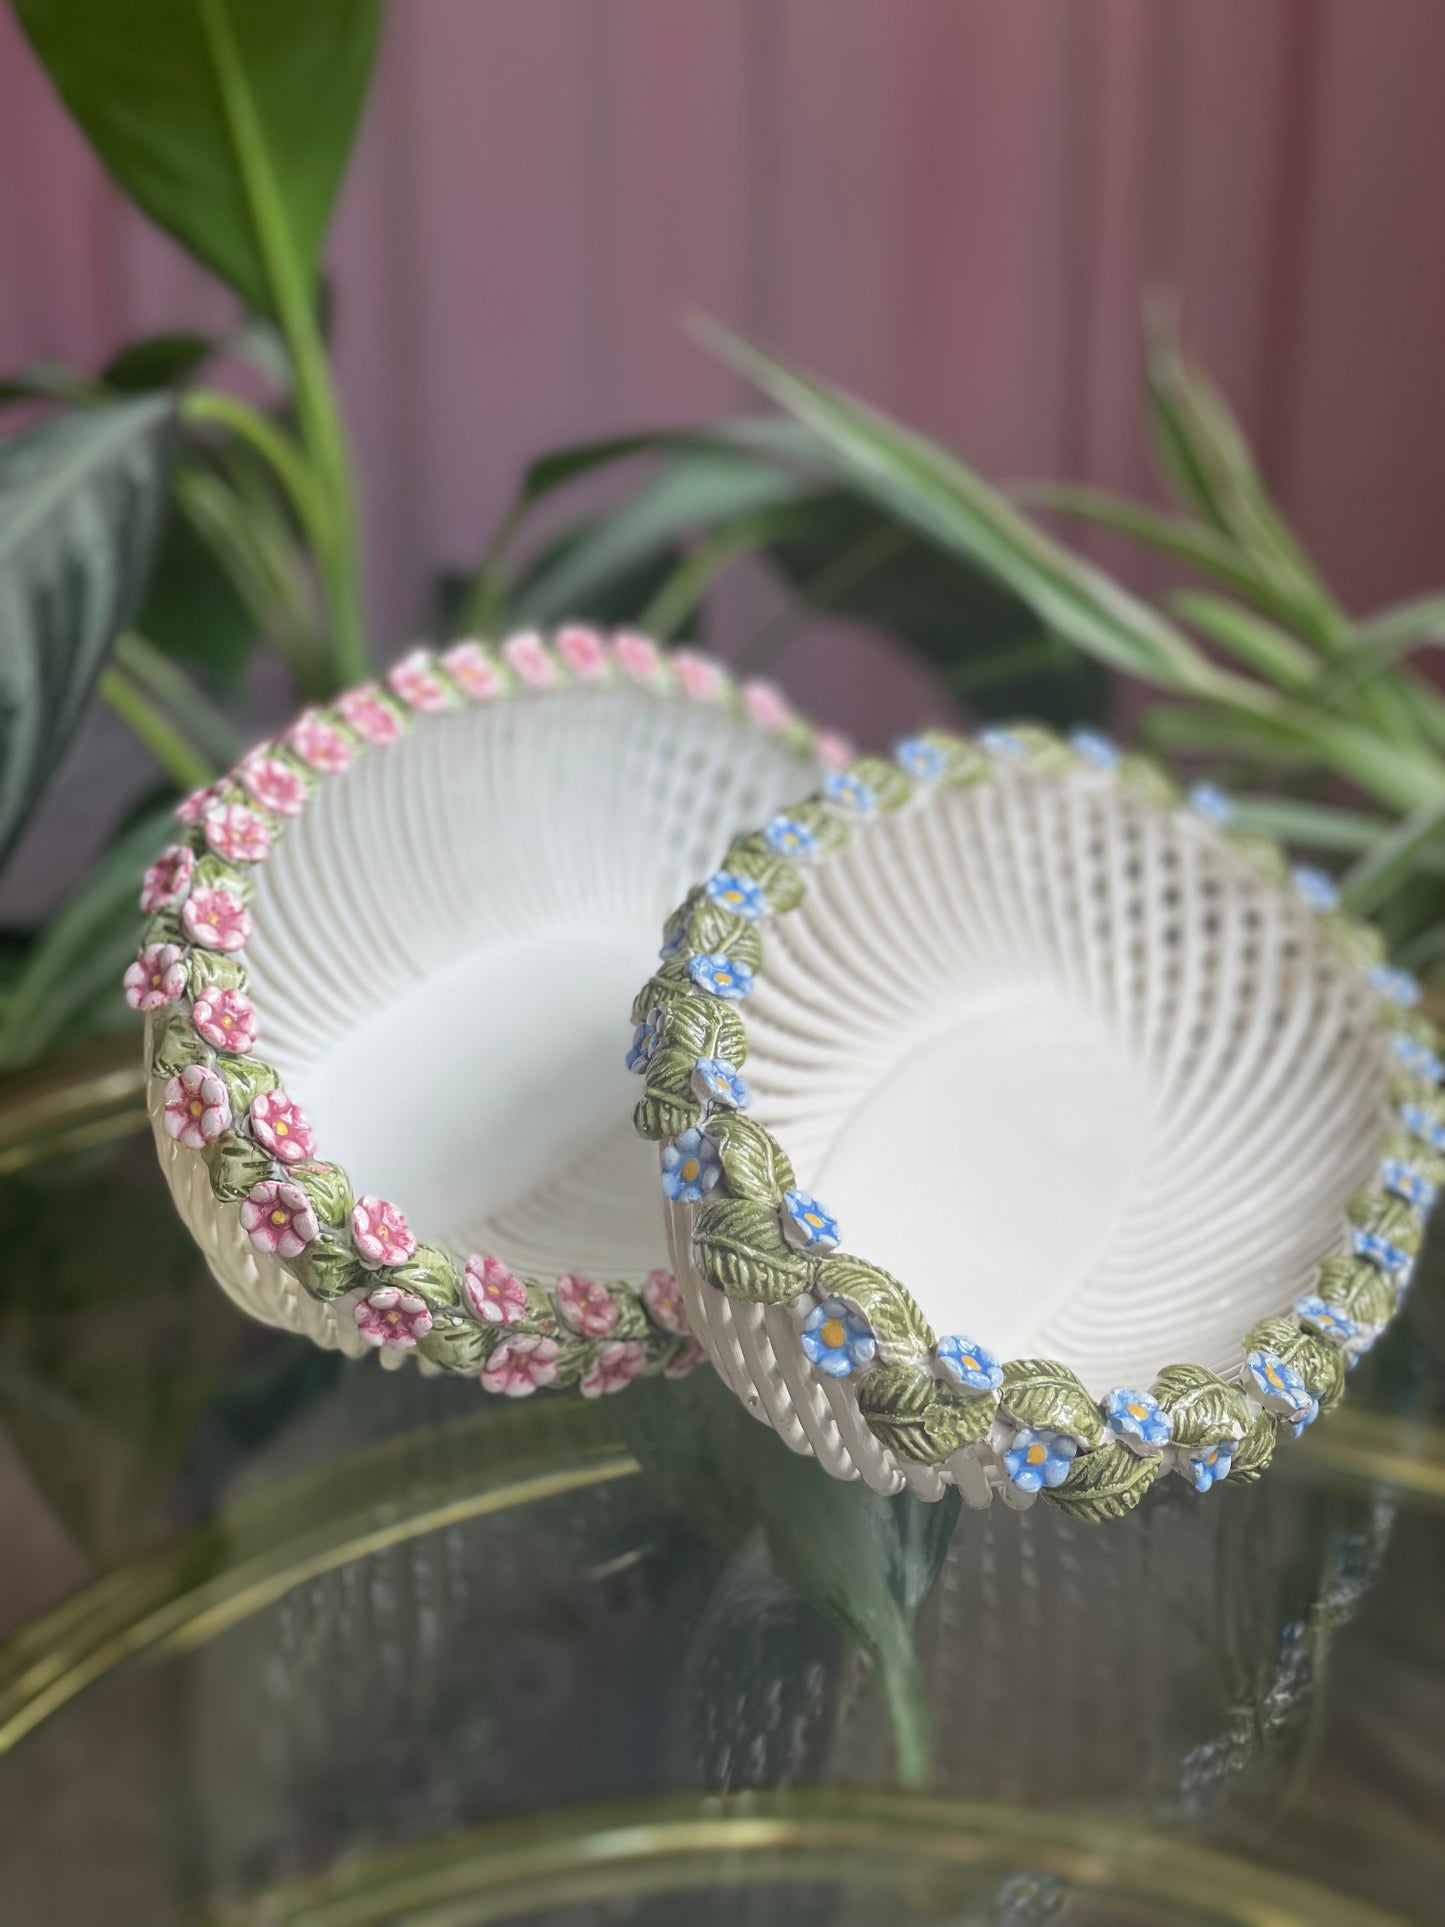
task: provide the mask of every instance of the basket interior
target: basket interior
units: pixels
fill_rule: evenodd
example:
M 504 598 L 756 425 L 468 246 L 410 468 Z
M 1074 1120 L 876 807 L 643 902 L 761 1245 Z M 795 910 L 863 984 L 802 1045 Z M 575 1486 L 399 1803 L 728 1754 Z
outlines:
M 326 781 L 259 873 L 247 956 L 265 1056 L 312 1119 L 319 1156 L 343 1165 L 356 1188 L 397 1202 L 417 1235 L 462 1257 L 477 1249 L 544 1278 L 575 1269 L 605 1278 L 638 1278 L 667 1259 L 654 1148 L 634 1136 L 630 1114 L 640 1086 L 624 1067 L 631 999 L 655 962 L 662 922 L 690 885 L 714 866 L 732 835 L 809 787 L 809 768 L 794 752 L 723 710 L 619 688 L 570 691 L 422 720 L 404 743 L 364 758 L 347 776 Z
M 1383 1117 L 1388 1066 L 1368 986 L 1337 959 L 1300 903 L 1256 878 L 1203 826 L 1150 808 L 1115 783 L 1003 775 L 862 830 L 815 874 L 802 906 L 767 926 L 763 971 L 746 1008 L 754 1113 L 788 1149 L 802 1183 L 838 1216 L 844 1246 L 907 1283 L 938 1331 L 964 1333 L 1003 1357 L 1051 1356 L 1071 1365 L 1097 1395 L 1182 1360 L 1229 1368 L 1250 1323 L 1293 1302 L 1317 1260 L 1342 1244 L 1344 1205 L 1371 1168 Z

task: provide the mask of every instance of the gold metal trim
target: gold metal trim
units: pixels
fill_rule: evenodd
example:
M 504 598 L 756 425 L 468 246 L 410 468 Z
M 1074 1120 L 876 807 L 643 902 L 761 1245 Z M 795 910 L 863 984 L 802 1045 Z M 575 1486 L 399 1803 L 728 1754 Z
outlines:
M 1408 1927 L 1402 1917 L 1278 1871 L 1118 1817 L 867 1791 L 802 1790 L 715 1800 L 672 1798 L 556 1813 L 489 1825 L 390 1852 L 348 1859 L 320 1875 L 276 1887 L 212 1918 L 221 1927 L 377 1927 L 404 1919 L 410 1927 L 481 1927 L 582 1903 L 776 1882 L 885 1879 L 916 1896 L 920 1919 L 945 1914 L 959 1876 L 1002 1879 L 1021 1868 L 1052 1875 L 1096 1895 L 1193 1910 L 1193 1917 L 1235 1927 Z

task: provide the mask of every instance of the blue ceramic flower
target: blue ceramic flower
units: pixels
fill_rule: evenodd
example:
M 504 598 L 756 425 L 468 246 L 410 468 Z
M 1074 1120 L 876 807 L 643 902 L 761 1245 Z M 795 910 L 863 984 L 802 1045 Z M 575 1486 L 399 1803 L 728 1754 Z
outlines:
M 628 1069 L 641 1074 L 645 1072 L 659 1044 L 665 1020 L 665 1014 L 661 1007 L 654 1007 L 643 1021 L 635 1027 L 631 1046 L 626 1056 L 626 1065 Z
M 662 1155 L 662 1185 L 667 1197 L 676 1202 L 697 1203 L 715 1186 L 721 1175 L 721 1162 L 717 1146 L 695 1126 L 682 1133 L 664 1148 Z
M 1401 1159 L 1392 1158 L 1382 1161 L 1379 1172 L 1380 1183 L 1389 1191 L 1402 1199 L 1421 1214 L 1427 1214 L 1432 1210 L 1436 1195 L 1436 1187 L 1425 1179 L 1411 1166 Z
M 1270 1349 L 1262 1348 L 1247 1353 L 1246 1365 L 1258 1394 L 1269 1409 L 1297 1418 L 1310 1404 L 1312 1395 L 1300 1372 Z
M 797 1189 L 784 1191 L 781 1205 L 782 1227 L 788 1242 L 796 1248 L 803 1250 L 825 1251 L 835 1248 L 840 1241 L 837 1220 L 811 1195 Z
M 1419 981 L 1408 971 L 1386 964 L 1379 964 L 1369 971 L 1369 983 L 1387 1001 L 1401 1008 L 1412 1008 L 1420 1002 L 1421 992 Z
M 1392 1038 L 1392 1049 L 1397 1061 L 1411 1074 L 1437 1084 L 1445 1079 L 1445 1064 L 1433 1051 L 1405 1032 L 1396 1032 Z
M 780 814 L 773 817 L 764 828 L 763 837 L 780 855 L 795 859 L 811 858 L 819 854 L 821 846 L 813 831 L 790 815 Z
M 829 802 L 854 814 L 866 817 L 877 813 L 877 799 L 875 791 L 850 771 L 838 771 L 829 775 L 823 784 L 823 794 Z
M 1410 1255 L 1378 1234 L 1358 1229 L 1353 1234 L 1352 1244 L 1355 1253 L 1386 1273 L 1401 1289 L 1413 1268 Z
M 759 884 L 751 878 L 726 871 L 718 871 L 708 878 L 703 887 L 707 899 L 732 913 L 754 922 L 767 911 L 767 900 Z
M 1293 1438 L 1298 1438 L 1308 1425 L 1312 1424 L 1319 1415 L 1320 1409 L 1318 1399 L 1311 1395 L 1306 1405 L 1291 1416 L 1288 1420 L 1290 1433 Z
M 841 1378 L 873 1363 L 876 1355 L 876 1341 L 871 1327 L 863 1315 L 840 1298 L 828 1298 L 808 1313 L 801 1330 L 801 1344 L 806 1355 L 816 1367 L 830 1377 Z
M 1098 732 L 1082 728 L 1074 731 L 1070 737 L 1070 743 L 1082 760 L 1099 770 L 1110 771 L 1117 769 L 1121 761 L 1121 752 L 1109 738 Z
M 1028 753 L 1027 744 L 1010 730 L 994 728 L 982 731 L 978 739 L 980 746 L 988 753 L 998 759 L 1017 762 L 1026 759 Z
M 1003 1455 L 1005 1470 L 1012 1483 L 1022 1491 L 1034 1494 L 1044 1487 L 1056 1488 L 1065 1482 L 1078 1449 L 1078 1440 L 1071 1435 L 1047 1428 L 1025 1428 L 1015 1432 L 1012 1444 Z
M 1189 793 L 1188 804 L 1191 811 L 1216 828 L 1224 828 L 1232 819 L 1235 807 L 1224 791 L 1212 784 L 1202 783 L 1194 787 Z
M 692 980 L 701 988 L 722 999 L 736 1001 L 746 998 L 752 987 L 754 975 L 752 967 L 743 961 L 720 955 L 701 953 L 689 958 L 687 968 Z
M 896 744 L 894 752 L 895 760 L 910 777 L 923 782 L 936 782 L 943 776 L 947 767 L 947 757 L 940 747 L 922 738 L 909 738 Z
M 1421 1106 L 1405 1105 L 1400 1108 L 1399 1115 L 1407 1130 L 1430 1148 L 1438 1152 L 1445 1152 L 1445 1124 Z
M 1002 1367 L 992 1353 L 963 1336 L 951 1335 L 939 1340 L 935 1347 L 935 1355 L 945 1374 L 970 1391 L 982 1393 L 995 1389 L 1002 1383 Z
M 1296 1316 L 1306 1325 L 1342 1348 L 1351 1347 L 1362 1335 L 1362 1328 L 1344 1313 L 1315 1294 L 1308 1294 L 1297 1300 L 1293 1308 Z
M 1297 866 L 1291 870 L 1291 881 L 1295 894 L 1311 911 L 1321 914 L 1329 913 L 1338 908 L 1339 900 L 1337 887 L 1328 872 L 1312 866 Z
M 1201 1448 L 1189 1455 L 1188 1468 L 1196 1491 L 1203 1493 L 1228 1477 L 1237 1446 L 1233 1439 L 1228 1439 Z
M 1172 1420 L 1154 1395 L 1146 1391 L 1128 1388 L 1117 1388 L 1108 1394 L 1103 1403 L 1104 1412 L 1111 1430 L 1121 1439 L 1151 1447 L 1161 1447 L 1168 1442 L 1172 1434 Z
M 727 1059 L 705 1056 L 697 1058 L 692 1078 L 693 1088 L 706 1100 L 725 1108 L 740 1110 L 746 1108 L 751 1098 L 748 1084 Z

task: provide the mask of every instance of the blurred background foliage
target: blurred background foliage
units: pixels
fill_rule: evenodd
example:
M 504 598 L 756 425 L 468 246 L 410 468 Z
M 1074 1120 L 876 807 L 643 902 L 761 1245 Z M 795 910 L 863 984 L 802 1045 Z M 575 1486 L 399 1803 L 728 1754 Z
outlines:
M 1445 956 L 1445 702 L 1424 666 L 1445 635 L 1445 595 L 1353 617 L 1342 606 L 1278 513 L 1225 398 L 1183 352 L 1165 305 L 1145 313 L 1149 417 L 1169 510 L 1055 482 L 993 487 L 958 455 L 701 320 L 698 341 L 748 376 L 779 412 L 556 449 L 535 461 L 475 566 L 439 572 L 430 623 L 441 636 L 584 618 L 707 640 L 719 584 L 741 563 L 766 569 L 783 592 L 777 610 L 731 653 L 740 670 L 767 673 L 812 623 L 837 616 L 872 626 L 917 654 L 951 697 L 977 716 L 1101 721 L 1230 787 L 1249 826 L 1277 833 L 1339 870 L 1349 906 L 1380 920 L 1399 959 L 1427 975 Z M 357 477 L 329 357 L 324 242 L 365 99 L 377 38 L 378 0 L 142 0 L 121 11 L 97 0 L 17 0 L 17 14 L 64 102 L 123 191 L 237 294 L 247 319 L 222 338 L 176 333 L 136 341 L 97 372 L 42 362 L 0 381 L 0 863 L 16 845 L 87 704 L 104 702 L 142 742 L 162 773 L 155 792 L 119 812 L 110 846 L 49 923 L 0 937 L 0 1071 L 18 1070 L 130 1020 L 114 985 L 139 931 L 133 886 L 176 795 L 208 781 L 241 752 L 236 700 L 264 655 L 298 701 L 323 700 L 394 655 L 402 639 L 369 635 L 357 562 Z M 1087 524 L 1105 527 L 1165 557 L 1178 584 L 1154 604 L 1131 593 L 1059 539 Z

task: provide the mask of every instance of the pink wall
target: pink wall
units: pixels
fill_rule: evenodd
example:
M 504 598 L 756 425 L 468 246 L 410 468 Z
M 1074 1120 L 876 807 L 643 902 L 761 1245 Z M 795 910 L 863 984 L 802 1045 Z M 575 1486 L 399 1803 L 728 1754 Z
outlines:
M 679 315 L 701 306 L 950 439 L 993 474 L 1062 474 L 1143 488 L 1136 306 L 1146 282 L 1179 290 L 1189 338 L 1234 397 L 1287 504 L 1352 601 L 1398 596 L 1445 578 L 1439 536 L 1445 499 L 1445 11 L 1433 0 L 1015 0 L 415 0 L 392 8 L 372 104 L 332 246 L 341 376 L 366 477 L 370 577 L 380 632 L 391 641 L 417 616 L 430 570 L 474 558 L 529 455 L 563 439 L 737 407 L 744 394 L 679 332 Z M 0 368 L 46 353 L 91 363 L 136 330 L 223 320 L 228 300 L 119 200 L 68 123 L 7 10 L 0 27 Z

